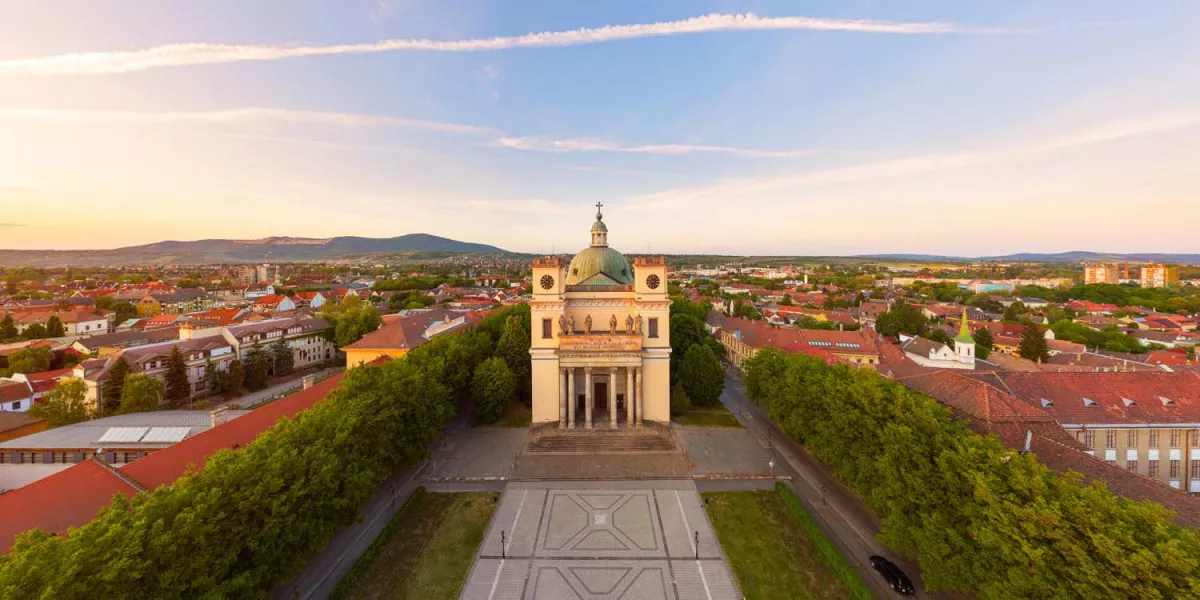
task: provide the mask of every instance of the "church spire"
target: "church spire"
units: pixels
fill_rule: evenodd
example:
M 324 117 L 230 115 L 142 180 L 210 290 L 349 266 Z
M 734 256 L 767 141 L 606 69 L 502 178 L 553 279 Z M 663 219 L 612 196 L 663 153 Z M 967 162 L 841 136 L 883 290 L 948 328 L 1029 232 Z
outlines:
M 957 342 L 973 344 L 975 343 L 969 331 L 969 325 L 967 315 L 967 308 L 964 308 L 963 310 L 959 333 L 954 339 Z

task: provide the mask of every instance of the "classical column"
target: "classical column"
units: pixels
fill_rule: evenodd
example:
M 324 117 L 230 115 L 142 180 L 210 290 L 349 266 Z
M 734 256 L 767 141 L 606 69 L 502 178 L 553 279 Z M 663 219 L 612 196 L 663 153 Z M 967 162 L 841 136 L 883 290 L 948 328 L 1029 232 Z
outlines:
M 568 418 L 568 428 L 574 428 L 576 423 L 576 403 L 577 395 L 575 383 L 575 368 L 567 368 L 568 392 L 568 400 L 567 404 Z
M 608 404 L 611 428 L 617 428 L 617 408 L 616 403 L 617 389 L 617 368 L 614 367 L 609 369 Z
M 636 381 L 635 386 L 637 391 L 636 395 L 638 404 L 636 408 L 636 425 L 640 427 L 643 423 L 643 419 L 645 407 L 644 390 L 644 369 L 639 366 L 636 370 Z
M 592 372 L 591 367 L 585 367 L 584 372 L 585 400 L 585 410 L 586 428 L 591 429 L 593 425 L 593 397 Z
M 566 368 L 560 368 L 559 379 L 560 379 L 559 392 L 560 413 L 559 428 L 565 428 L 567 425 L 567 389 Z
M 632 367 L 625 367 L 626 377 L 626 423 L 627 427 L 633 426 L 635 422 L 634 401 L 635 403 L 634 384 L 634 372 Z

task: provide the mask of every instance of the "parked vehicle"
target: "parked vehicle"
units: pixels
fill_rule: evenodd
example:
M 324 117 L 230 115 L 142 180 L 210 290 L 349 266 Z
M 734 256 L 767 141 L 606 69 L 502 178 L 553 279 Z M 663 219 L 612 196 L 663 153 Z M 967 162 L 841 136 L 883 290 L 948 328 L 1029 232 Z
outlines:
M 898 566 L 886 558 L 876 555 L 869 558 L 871 566 L 880 573 L 894 591 L 904 595 L 912 595 L 915 591 L 911 580 L 900 570 Z

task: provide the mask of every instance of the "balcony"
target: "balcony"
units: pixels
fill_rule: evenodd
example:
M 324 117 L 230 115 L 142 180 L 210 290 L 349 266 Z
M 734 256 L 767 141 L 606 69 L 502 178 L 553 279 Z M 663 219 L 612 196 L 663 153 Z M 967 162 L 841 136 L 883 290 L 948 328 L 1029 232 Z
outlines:
M 630 292 L 634 291 L 634 285 L 630 284 L 622 285 L 566 285 L 566 292 L 586 292 L 590 293 L 605 292 Z

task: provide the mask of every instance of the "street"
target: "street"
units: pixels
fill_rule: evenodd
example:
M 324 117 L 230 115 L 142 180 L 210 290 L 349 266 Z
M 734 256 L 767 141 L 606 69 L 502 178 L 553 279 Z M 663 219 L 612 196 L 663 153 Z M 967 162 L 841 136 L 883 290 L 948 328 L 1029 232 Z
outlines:
M 765 410 L 752 404 L 746 397 L 741 375 L 731 367 L 727 367 L 725 392 L 721 400 L 754 435 L 766 441 L 775 455 L 775 474 L 792 476 L 789 484 L 809 511 L 842 552 L 859 571 L 864 581 L 880 598 L 903 597 L 891 590 L 867 561 L 871 555 L 885 556 L 898 565 L 913 581 L 917 599 L 934 597 L 926 593 L 916 563 L 887 549 L 875 538 L 881 529 L 878 520 L 867 508 L 861 499 L 840 483 L 832 473 L 803 447 L 787 436 L 770 421 Z

